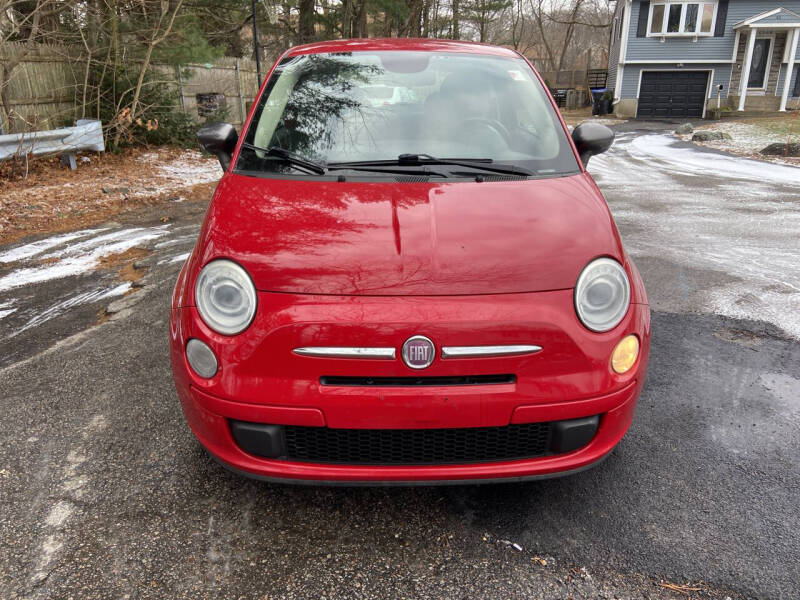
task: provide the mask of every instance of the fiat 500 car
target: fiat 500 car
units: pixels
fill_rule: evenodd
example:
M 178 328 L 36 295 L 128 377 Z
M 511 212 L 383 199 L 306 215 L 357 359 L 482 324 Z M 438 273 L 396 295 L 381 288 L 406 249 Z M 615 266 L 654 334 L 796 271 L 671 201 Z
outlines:
M 218 157 L 224 172 L 213 196 L 195 248 L 180 272 L 171 307 L 171 360 L 177 392 L 188 424 L 199 441 L 221 464 L 244 475 L 271 480 L 354 484 L 510 481 L 575 473 L 605 458 L 628 430 L 647 369 L 650 333 L 649 310 L 641 277 L 625 251 L 606 202 L 585 167 L 589 158 L 612 145 L 613 132 L 600 124 L 582 123 L 570 135 L 540 77 L 523 57 L 508 49 L 448 41 L 353 40 L 298 46 L 282 55 L 269 73 L 240 135 L 228 124 L 208 125 L 197 134 L 203 147 Z

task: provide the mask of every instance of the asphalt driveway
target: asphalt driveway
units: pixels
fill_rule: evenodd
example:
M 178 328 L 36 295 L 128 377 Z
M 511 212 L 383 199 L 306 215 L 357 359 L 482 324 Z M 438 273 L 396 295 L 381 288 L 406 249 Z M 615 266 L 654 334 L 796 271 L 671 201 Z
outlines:
M 0 451 L 0 598 L 529 598 L 795 598 L 800 596 L 800 426 L 800 248 L 796 236 L 800 222 L 800 170 L 752 170 L 753 164 L 675 142 L 658 131 L 634 131 L 629 124 L 609 154 L 593 159 L 591 169 L 608 199 L 626 245 L 643 273 L 653 309 L 653 340 L 649 377 L 630 433 L 604 463 L 585 473 L 562 479 L 512 485 L 371 489 L 295 487 L 251 482 L 225 472 L 201 450 L 184 423 L 171 380 L 166 339 L 170 290 L 202 217 L 202 206 L 185 204 L 141 212 L 76 238 L 38 241 L 46 250 L 30 249 L 31 241 L 0 249 L 0 396 L 3 406 Z M 71 260 L 111 242 L 150 250 L 137 267 L 147 275 L 124 290 L 113 271 L 84 270 L 78 262 L 70 275 L 53 277 L 43 252 Z

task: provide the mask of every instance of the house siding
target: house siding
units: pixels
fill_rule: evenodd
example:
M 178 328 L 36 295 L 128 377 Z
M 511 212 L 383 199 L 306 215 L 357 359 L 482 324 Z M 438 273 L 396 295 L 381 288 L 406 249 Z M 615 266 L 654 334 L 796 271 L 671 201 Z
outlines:
M 792 75 L 790 82 L 790 87 L 789 98 L 793 97 L 797 98 L 799 96 L 793 95 L 795 88 L 798 76 L 798 72 L 800 72 L 800 65 L 796 62 L 793 70 Z M 777 93 L 779 95 L 783 92 L 783 82 L 786 70 L 787 65 L 784 63 L 781 67 L 779 76 L 780 86 Z
M 625 0 L 617 0 L 615 9 L 614 18 L 616 25 L 616 29 L 612 31 L 612 35 L 608 61 L 608 68 L 607 89 L 614 90 L 616 83 L 618 63 L 623 40 L 621 38 L 621 34 L 623 27 L 623 16 L 625 4 Z
M 691 37 L 683 38 L 665 37 L 663 43 L 659 37 L 636 37 L 635 25 L 638 21 L 638 14 L 642 2 L 635 0 L 632 5 L 631 24 L 627 48 L 627 60 L 631 61 L 676 59 L 680 61 L 693 60 L 730 60 L 732 55 L 735 35 L 733 25 L 756 15 L 782 6 L 795 12 L 800 12 L 800 0 L 790 0 L 778 3 L 773 0 L 729 0 L 724 37 L 698 37 L 695 43 Z
M 735 24 L 762 13 L 781 7 L 800 13 L 800 0 L 789 0 L 779 3 L 774 0 L 729 0 L 724 36 L 718 37 L 678 38 L 665 37 L 663 43 L 659 37 L 637 37 L 637 25 L 641 4 L 640 0 L 634 0 L 631 7 L 630 22 L 620 94 L 621 99 L 637 99 L 640 74 L 642 70 L 676 69 L 678 63 L 682 63 L 685 70 L 713 70 L 714 75 L 708 98 L 716 98 L 718 84 L 723 84 L 722 98 L 727 98 L 730 84 L 733 95 L 737 95 L 740 66 L 730 63 L 734 49 L 735 35 L 733 28 Z M 780 95 L 786 65 L 781 63 L 786 32 L 777 32 L 769 78 L 767 94 Z M 739 42 L 738 55 L 743 55 L 746 40 L 745 33 Z M 797 52 L 797 60 L 800 61 L 800 45 Z M 662 62 L 674 59 L 675 64 Z

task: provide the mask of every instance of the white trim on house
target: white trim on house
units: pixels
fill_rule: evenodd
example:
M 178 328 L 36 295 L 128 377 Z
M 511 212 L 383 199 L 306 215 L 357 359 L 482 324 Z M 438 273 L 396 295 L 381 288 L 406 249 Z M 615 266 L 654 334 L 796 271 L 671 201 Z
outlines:
M 622 32 L 620 51 L 620 56 L 619 60 L 621 64 L 624 64 L 627 55 L 627 51 L 630 29 L 630 17 L 632 5 L 632 0 L 625 0 L 625 4 L 623 8 L 624 13 L 623 17 Z
M 785 64 L 789 62 L 789 52 L 792 41 L 792 33 L 791 31 L 787 33 L 786 39 L 784 43 L 784 50 L 783 55 L 781 60 L 781 64 Z
M 779 7 L 754 16 L 739 22 L 733 25 L 734 30 L 735 29 L 749 25 L 754 22 L 767 17 L 772 16 L 780 12 L 783 9 Z
M 773 23 L 757 24 L 753 24 L 749 26 L 750 28 L 763 29 L 788 29 L 793 28 L 800 27 L 800 22 L 795 23 Z
M 639 99 L 643 74 L 647 72 L 659 72 L 663 71 L 672 72 L 706 72 L 709 74 L 707 82 L 707 86 L 703 106 L 703 111 L 701 117 L 703 120 L 706 115 L 706 107 L 710 96 L 714 78 L 714 69 L 690 69 L 674 68 L 670 69 L 664 68 L 656 68 L 654 69 L 641 69 L 640 68 L 636 94 L 637 104 Z M 638 113 L 638 105 L 637 107 L 637 115 Z
M 727 59 L 692 59 L 686 60 L 674 59 L 664 60 L 658 59 L 660 60 L 635 60 L 627 61 L 623 64 L 635 65 L 636 64 L 710 64 L 729 64 L 735 62 L 735 60 Z
M 713 37 L 719 4 L 717 0 L 659 0 L 650 4 L 649 9 L 645 36 L 648 37 L 664 38 L 707 37 Z M 679 27 L 681 31 L 675 32 L 665 32 L 669 15 L 668 8 L 672 5 L 678 5 L 682 5 Z M 697 30 L 690 32 L 684 32 L 686 13 L 688 4 L 698 4 L 698 12 L 695 24 Z M 702 23 L 703 7 L 706 4 L 713 4 L 714 6 L 712 14 L 710 31 L 701 33 L 700 28 Z M 662 27 L 660 32 L 651 33 L 651 28 L 654 9 L 658 5 L 664 6 L 664 13 L 662 19 Z
M 752 63 L 752 57 L 757 33 L 756 29 L 750 28 L 748 34 L 744 55 L 743 64 L 740 72 L 739 93 L 739 103 L 736 111 L 744 111 L 746 96 L 747 98 L 747 84 L 749 79 L 749 75 Z
M 797 49 L 800 38 L 800 28 L 793 30 L 791 34 L 792 38 L 791 43 L 791 49 L 788 56 L 788 62 L 785 70 L 784 85 L 781 94 L 781 99 L 779 107 L 779 112 L 785 112 L 790 91 L 789 89 L 794 68 Z M 787 36 L 786 44 L 787 48 L 790 45 L 788 37 Z M 800 70 L 797 77 L 800 78 Z
M 800 26 L 796 23 L 792 24 L 780 23 L 756 23 L 760 20 L 772 16 L 781 12 L 784 12 L 797 17 L 800 17 L 796 12 L 780 7 L 754 16 L 733 25 L 734 30 L 748 26 L 762 28 L 778 28 L 795 27 Z
M 621 92 L 627 48 L 629 42 L 630 24 L 630 15 L 632 6 L 632 0 L 625 0 L 623 11 L 623 19 L 620 43 L 620 51 L 617 68 L 614 93 L 614 101 L 619 101 L 621 98 Z

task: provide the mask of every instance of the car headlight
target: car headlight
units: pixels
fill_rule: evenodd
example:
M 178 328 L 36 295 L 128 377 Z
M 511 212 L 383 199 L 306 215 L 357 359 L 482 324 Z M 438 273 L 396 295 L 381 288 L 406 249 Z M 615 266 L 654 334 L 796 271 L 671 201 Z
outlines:
M 630 302 L 630 284 L 624 268 L 615 260 L 608 258 L 598 258 L 587 265 L 578 278 L 574 292 L 576 312 L 582 323 L 589 329 L 596 332 L 605 332 L 615 327 L 622 320 L 628 309 Z
M 202 319 L 210 328 L 219 333 L 229 335 L 240 333 L 251 323 L 256 310 L 256 290 L 247 272 L 237 264 L 227 259 L 218 259 L 207 264 L 200 273 L 195 286 L 195 304 Z

